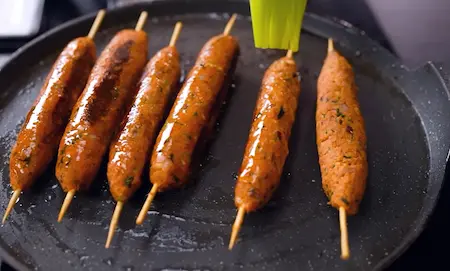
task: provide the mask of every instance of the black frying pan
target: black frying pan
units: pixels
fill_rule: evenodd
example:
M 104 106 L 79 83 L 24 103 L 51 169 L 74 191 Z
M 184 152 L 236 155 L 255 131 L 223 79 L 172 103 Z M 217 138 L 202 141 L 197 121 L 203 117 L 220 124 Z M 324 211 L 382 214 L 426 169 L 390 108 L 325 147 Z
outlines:
M 231 32 L 240 39 L 241 53 L 236 70 L 233 94 L 218 126 L 217 133 L 192 184 L 183 190 L 157 195 L 145 225 L 136 227 L 134 222 L 149 187 L 147 183 L 126 206 L 119 224 L 119 230 L 109 250 L 103 248 L 114 204 L 108 191 L 104 168 L 89 193 L 77 194 L 62 224 L 57 224 L 56 218 L 64 196 L 56 181 L 52 166 L 30 191 L 23 194 L 5 226 L 0 228 L 1 257 L 19 270 L 35 269 L 48 270 L 88 269 L 97 270 L 186 270 L 293 270 L 378 270 L 387 266 L 407 248 L 421 232 L 435 205 L 444 176 L 450 139 L 449 127 L 450 111 L 449 94 L 432 64 L 413 72 L 404 69 L 395 57 L 357 30 L 310 14 L 305 17 L 300 52 L 295 55 L 302 77 L 302 91 L 284 176 L 277 192 L 265 209 L 246 217 L 239 241 L 231 253 L 226 249 L 232 224 L 236 213 L 233 200 L 234 178 L 240 165 L 263 72 L 271 62 L 286 52 L 254 49 L 248 3 L 242 2 L 200 1 L 165 1 L 133 6 L 108 12 L 100 32 L 95 39 L 99 49 L 103 48 L 115 33 L 125 27 L 133 27 L 141 10 L 148 10 L 150 18 L 144 29 L 150 34 L 150 55 L 168 43 L 175 22 L 182 19 L 184 26 L 178 44 L 185 73 L 191 67 L 203 43 L 211 36 L 221 32 L 230 13 L 242 13 Z M 322 191 L 315 140 L 315 123 L 316 82 L 326 51 L 326 36 L 335 39 L 337 49 L 354 64 L 362 110 L 367 125 L 369 168 L 368 188 L 359 214 L 349 219 L 349 238 L 352 256 L 348 263 L 340 260 L 338 213 L 326 204 L 327 200 Z M 86 35 L 95 15 L 94 14 L 70 22 L 41 36 L 18 51 L 0 73 L 0 123 L 2 128 L 0 141 L 2 184 L 0 188 L 0 204 L 5 207 L 10 196 L 8 172 L 9 151 L 22 122 L 56 56 L 68 41 L 77 36 Z

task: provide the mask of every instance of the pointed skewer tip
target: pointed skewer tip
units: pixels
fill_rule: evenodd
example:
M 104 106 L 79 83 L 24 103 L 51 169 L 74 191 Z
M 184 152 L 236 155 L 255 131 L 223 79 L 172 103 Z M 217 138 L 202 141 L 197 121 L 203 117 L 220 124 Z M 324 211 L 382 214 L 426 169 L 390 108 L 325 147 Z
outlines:
M 121 212 L 123 208 L 123 203 L 122 201 L 118 201 L 115 208 L 111 221 L 108 233 L 107 239 L 105 244 L 105 248 L 109 248 L 116 229 Z
M 20 189 L 18 189 L 14 191 L 13 195 L 12 195 L 6 210 L 2 220 L 2 224 L 4 224 L 6 221 L 8 217 L 16 203 L 18 198 L 19 198 L 20 194 L 22 190 Z
M 158 186 L 157 184 L 153 184 L 153 186 L 147 197 L 147 198 L 136 220 L 136 224 L 139 225 L 141 225 L 144 221 L 147 213 L 156 194 L 158 190 Z
M 74 190 L 70 190 L 67 194 L 65 198 L 62 206 L 58 216 L 58 222 L 61 222 L 74 196 L 76 191 Z
M 348 238 L 347 219 L 346 211 L 344 207 L 339 207 L 339 218 L 340 222 L 341 240 L 341 259 L 346 260 L 348 259 L 350 255 L 349 250 Z
M 242 225 L 245 213 L 245 211 L 244 207 L 240 207 L 237 214 L 234 224 L 233 223 L 232 231 L 228 248 L 231 251 L 236 242 L 240 229 Z

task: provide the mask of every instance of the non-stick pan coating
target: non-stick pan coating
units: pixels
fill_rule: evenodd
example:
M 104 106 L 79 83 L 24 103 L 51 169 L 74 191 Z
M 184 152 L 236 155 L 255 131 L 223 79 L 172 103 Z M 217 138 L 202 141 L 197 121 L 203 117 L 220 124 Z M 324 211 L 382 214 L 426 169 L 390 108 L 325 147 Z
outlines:
M 75 269 L 94 270 L 236 270 L 371 270 L 385 267 L 410 245 L 421 231 L 434 206 L 443 179 L 448 150 L 450 109 L 448 93 L 431 64 L 415 72 L 406 71 L 395 58 L 359 31 L 312 15 L 306 15 L 300 52 L 295 55 L 302 78 L 299 106 L 290 146 L 290 153 L 280 187 L 265 209 L 246 216 L 237 246 L 229 253 L 227 246 L 232 223 L 236 214 L 233 200 L 235 177 L 240 165 L 263 72 L 271 62 L 286 52 L 257 50 L 253 46 L 251 24 L 248 17 L 240 16 L 231 32 L 240 40 L 241 52 L 236 69 L 233 93 L 220 120 L 215 137 L 195 179 L 186 189 L 157 195 L 144 226 L 135 226 L 134 222 L 149 187 L 148 182 L 125 207 L 111 249 L 103 248 L 115 202 L 108 191 L 104 167 L 89 193 L 77 195 L 62 223 L 57 224 L 56 217 L 64 196 L 54 176 L 53 165 L 31 190 L 23 194 L 6 224 L 0 229 L 2 257 L 18 269 L 65 270 Z M 361 104 L 367 127 L 369 168 L 368 188 L 359 215 L 349 218 L 349 238 L 352 257 L 347 263 L 340 260 L 338 213 L 329 206 L 322 191 L 315 140 L 315 124 L 316 82 L 326 51 L 326 39 L 329 35 L 336 40 L 336 48 L 349 59 L 354 66 Z M 56 56 L 68 41 L 77 36 L 86 34 L 93 19 L 92 15 L 65 25 L 39 38 L 18 52 L 0 73 L 0 121 L 1 129 L 0 152 L 1 169 L 0 204 L 5 208 L 11 192 L 8 175 L 9 151 L 24 118 Z M 177 46 L 181 54 L 184 74 L 192 66 L 198 52 L 208 38 L 222 31 L 228 17 L 222 12 L 248 14 L 248 4 L 240 2 L 186 1 L 169 2 L 165 1 L 121 9 L 109 12 L 95 40 L 99 52 L 116 32 L 126 27 L 133 27 L 142 8 L 149 11 L 149 20 L 145 27 L 150 36 L 149 50 L 151 55 L 168 43 L 175 22 L 182 19 L 184 26 Z

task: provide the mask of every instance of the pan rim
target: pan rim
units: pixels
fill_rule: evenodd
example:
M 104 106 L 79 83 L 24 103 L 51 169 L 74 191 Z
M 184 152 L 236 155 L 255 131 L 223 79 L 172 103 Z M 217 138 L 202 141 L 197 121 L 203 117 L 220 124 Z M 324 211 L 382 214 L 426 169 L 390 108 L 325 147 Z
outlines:
M 421 234 L 427 225 L 430 217 L 433 213 L 438 202 L 446 173 L 449 170 L 445 166 L 444 176 L 440 177 L 438 183 L 434 184 L 437 191 L 437 195 L 433 195 L 430 204 L 425 210 L 421 210 L 415 223 L 415 229 L 411 229 L 404 238 L 398 245 L 389 255 L 382 259 L 374 266 L 372 270 L 382 270 L 390 265 L 408 250 Z M 24 45 L 13 53 L 0 70 L 0 75 L 6 69 L 10 68 L 15 65 L 15 61 L 21 57 L 27 51 L 32 49 L 49 38 L 58 36 L 62 32 L 74 26 L 94 19 L 98 12 L 93 12 L 66 22 L 40 35 Z M 211 6 L 211 2 L 207 0 L 154 0 L 149 2 L 131 4 L 111 9 L 105 9 L 107 15 L 113 15 L 114 13 L 121 12 L 128 10 L 136 10 L 139 8 L 148 9 L 151 7 L 173 3 L 186 4 L 194 3 L 197 5 L 207 5 Z M 4 247 L 0 246 L 0 259 L 18 270 L 31 270 L 28 266 L 19 260 Z M 348 27 L 338 22 L 333 17 L 321 16 L 308 12 L 305 15 L 305 19 L 309 18 L 322 21 L 333 27 L 337 27 L 342 30 Z M 446 95 L 450 101 L 450 92 L 444 80 L 433 62 L 427 62 L 431 69 L 445 91 Z M 387 55 L 393 60 L 395 57 L 391 52 L 369 37 L 365 36 L 365 38 L 371 45 L 376 47 Z M 221 2 L 229 3 L 238 6 L 248 5 L 248 1 L 244 0 L 221 0 Z M 325 37 L 304 23 L 302 30 L 313 34 L 320 37 Z M 450 150 L 447 150 L 447 154 L 445 160 L 447 166 L 450 155 Z M 357 28 L 352 26 L 353 30 L 362 32 Z M 236 13 L 247 16 L 249 15 L 241 12 Z M 233 7 L 229 7 L 229 12 L 232 12 Z M 429 154 L 430 152 L 430 146 L 428 145 Z M 424 130 L 428 138 L 425 128 Z

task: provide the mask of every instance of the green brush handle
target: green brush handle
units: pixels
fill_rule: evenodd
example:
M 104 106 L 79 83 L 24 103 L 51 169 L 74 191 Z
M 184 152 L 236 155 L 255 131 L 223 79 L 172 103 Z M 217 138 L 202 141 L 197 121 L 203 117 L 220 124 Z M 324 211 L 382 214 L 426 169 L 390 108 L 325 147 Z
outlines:
M 260 48 L 282 49 L 291 50 L 294 52 L 298 51 L 300 36 L 302 22 L 307 0 L 250 0 L 250 4 L 252 23 L 255 47 Z

